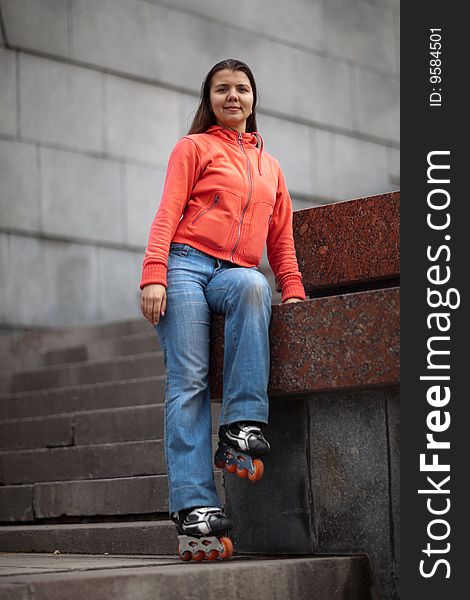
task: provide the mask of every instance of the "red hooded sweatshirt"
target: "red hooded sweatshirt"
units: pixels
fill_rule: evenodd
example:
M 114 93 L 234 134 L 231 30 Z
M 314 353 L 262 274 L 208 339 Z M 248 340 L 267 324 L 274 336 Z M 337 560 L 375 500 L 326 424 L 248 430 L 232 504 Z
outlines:
M 269 263 L 281 287 L 283 301 L 291 297 L 306 298 L 296 257 L 292 229 L 292 205 L 279 162 L 263 150 L 263 141 L 258 133 L 239 133 L 215 124 L 204 133 L 188 135 L 180 139 L 170 155 L 161 203 L 152 224 L 145 256 L 140 287 L 156 283 L 167 285 L 166 274 L 170 242 L 185 243 L 210 255 L 246 267 L 258 266 L 266 243 Z

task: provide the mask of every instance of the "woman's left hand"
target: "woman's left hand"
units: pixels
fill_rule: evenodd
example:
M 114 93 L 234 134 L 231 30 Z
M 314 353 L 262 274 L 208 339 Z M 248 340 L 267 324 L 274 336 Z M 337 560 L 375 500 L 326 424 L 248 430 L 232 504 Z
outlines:
M 303 302 L 303 299 L 293 297 L 288 299 L 283 302 L 282 303 L 282 304 L 291 303 L 299 302 Z

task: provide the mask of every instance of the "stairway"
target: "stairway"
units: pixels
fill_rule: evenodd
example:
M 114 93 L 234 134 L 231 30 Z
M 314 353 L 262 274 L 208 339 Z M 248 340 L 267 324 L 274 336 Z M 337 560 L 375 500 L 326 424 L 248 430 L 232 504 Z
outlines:
M 25 598 L 64 598 L 64 581 L 68 582 L 66 598 L 95 597 L 93 590 L 100 588 L 99 598 L 115 598 L 117 581 L 123 587 L 119 598 L 213 598 L 212 593 L 203 593 L 206 580 L 228 598 L 240 597 L 225 589 L 227 582 L 250 578 L 259 598 L 369 598 L 368 563 L 364 557 L 285 557 L 236 555 L 228 562 L 184 564 L 176 558 L 177 540 L 174 526 L 168 518 L 167 481 L 163 444 L 164 368 L 163 356 L 152 328 L 143 320 L 88 327 L 18 334 L 0 339 L 0 349 L 6 357 L 0 379 L 0 553 L 1 574 L 0 595 L 25 586 Z M 37 553 L 37 558 L 79 555 L 127 555 L 132 563 L 124 565 L 92 561 L 85 567 L 55 569 L 49 566 L 27 568 L 31 554 L 18 555 L 13 553 Z M 220 404 L 212 403 L 213 443 L 215 448 Z M 214 470 L 215 480 L 222 503 L 224 496 L 222 471 Z M 25 561 L 20 571 L 8 569 L 8 561 L 19 556 Z M 190 596 L 176 595 L 173 577 L 178 577 L 177 590 L 192 590 Z M 271 580 L 274 576 L 281 586 L 273 596 Z M 134 566 L 139 555 L 143 561 Z
M 145 322 L 130 323 L 126 334 L 113 338 L 112 327 L 88 328 L 88 337 L 76 343 L 71 333 L 64 335 L 67 345 L 60 339 L 53 340 L 45 334 L 45 346 L 39 349 L 42 366 L 0 375 L 0 463 L 2 482 L 0 489 L 0 521 L 5 524 L 0 529 L 0 547 L 7 551 L 50 552 L 58 549 L 62 552 L 174 553 L 176 546 L 174 527 L 168 519 L 167 482 L 163 445 L 164 366 L 162 353 L 152 329 Z M 213 422 L 216 429 L 219 405 L 213 404 Z M 223 494 L 221 473 L 214 474 L 219 490 Z

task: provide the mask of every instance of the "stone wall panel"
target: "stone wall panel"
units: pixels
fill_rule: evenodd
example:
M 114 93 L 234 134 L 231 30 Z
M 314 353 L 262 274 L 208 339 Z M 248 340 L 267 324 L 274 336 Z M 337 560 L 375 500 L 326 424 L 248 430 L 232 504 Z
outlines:
M 139 287 L 143 257 L 143 253 L 106 248 L 96 248 L 98 258 L 99 268 L 99 313 L 101 321 L 114 321 L 122 319 L 141 318 L 140 307 L 140 292 Z
M 323 3 L 323 20 L 325 47 L 332 56 L 341 57 L 349 61 L 366 67 L 370 67 L 384 73 L 397 74 L 394 39 L 394 14 L 389 10 L 362 0 L 329 0 Z
M 112 76 L 107 76 L 106 86 L 107 92 L 107 117 L 106 136 L 108 152 L 112 155 L 153 164 L 166 168 L 168 157 L 178 138 L 181 129 L 180 116 L 180 98 L 178 93 L 139 82 Z
M 350 84 L 348 68 L 346 64 L 327 58 L 319 57 L 297 49 L 295 53 L 294 75 L 292 87 L 295 99 L 293 114 L 314 123 L 321 123 L 330 126 L 352 130 L 353 126 L 351 103 Z
M 68 326 L 96 322 L 96 292 L 93 248 L 83 245 L 37 239 L 23 236 L 9 235 L 9 256 L 6 268 L 6 286 L 2 293 L 5 301 L 4 319 L 7 323 L 31 326 L 45 325 L 54 326 Z
M 165 171 L 132 165 L 126 165 L 126 191 L 127 213 L 127 237 L 128 243 L 134 246 L 139 246 L 143 248 L 146 246 L 151 225 L 159 206 L 164 183 Z
M 398 80 L 394 79 L 356 68 L 354 72 L 355 99 L 355 109 L 358 120 L 358 127 L 360 132 L 399 143 L 400 135 L 399 115 L 400 109 L 400 85 Z
M 295 103 L 296 94 L 302 93 L 302 82 L 297 81 L 295 69 L 296 50 L 282 44 L 227 28 L 226 32 L 227 36 L 224 42 L 224 54 L 221 58 L 235 57 L 247 63 L 251 69 L 255 78 L 259 94 L 259 107 L 265 109 L 288 115 L 294 114 L 296 110 Z
M 27 231 L 38 231 L 40 227 L 40 212 L 37 165 L 37 152 L 35 146 L 18 142 L 2 140 L 0 138 L 0 199 L 1 227 Z
M 209 20 L 170 9 L 162 6 L 158 6 L 156 18 L 156 41 L 159 78 L 163 83 L 175 85 L 185 90 L 199 91 L 203 78 L 211 67 L 220 60 L 231 57 L 229 51 L 229 40 L 233 31 Z
M 8 288 L 9 288 L 11 276 L 10 268 L 11 264 L 10 253 L 10 235 L 8 234 L 0 233 L 0 325 L 8 325 L 7 315 L 10 317 L 16 318 L 16 316 L 11 313 L 10 307 L 7 308 L 10 296 Z
M 16 92 L 16 76 L 15 53 L 9 50 L 0 48 L 0 79 L 1 83 L 0 88 L 0 134 L 12 135 L 16 135 L 17 123 Z
M 9 44 L 18 47 L 32 49 L 55 55 L 67 57 L 69 53 L 68 26 L 68 2 L 63 0 L 1 0 L 2 13 Z
M 388 168 L 389 178 L 392 184 L 398 189 L 400 184 L 400 152 L 398 148 L 387 148 L 387 152 Z
M 44 231 L 51 234 L 91 241 L 123 243 L 123 215 L 121 195 L 125 192 L 120 189 L 119 164 L 114 162 L 74 153 L 42 148 L 41 155 L 42 203 Z
M 157 31 L 158 8 L 145 2 L 132 0 L 74 0 L 72 4 L 73 44 L 73 56 L 76 60 L 125 73 L 148 78 L 158 78 Z
M 310 130 L 308 126 L 289 122 L 278 118 L 260 114 L 258 118 L 258 128 L 264 140 L 265 150 L 271 154 L 279 161 L 290 192 L 295 195 L 296 193 L 311 194 L 315 189 L 311 166 L 315 159 L 312 155 L 311 149 Z
M 351 199 L 356 197 L 367 196 L 393 190 L 397 187 L 391 181 L 388 173 L 387 154 L 387 148 L 380 144 L 322 130 L 312 129 L 312 175 L 313 183 L 312 190 L 320 196 L 329 198 L 333 201 Z
M 101 74 L 91 70 L 54 61 L 31 55 L 21 54 L 20 60 L 21 133 L 25 138 L 47 143 L 58 144 L 80 150 L 102 152 L 102 132 L 103 118 L 102 109 Z
M 189 130 L 197 109 L 199 102 L 199 96 L 194 96 L 185 94 L 180 97 L 181 103 L 182 124 L 181 129 L 181 136 L 186 135 Z

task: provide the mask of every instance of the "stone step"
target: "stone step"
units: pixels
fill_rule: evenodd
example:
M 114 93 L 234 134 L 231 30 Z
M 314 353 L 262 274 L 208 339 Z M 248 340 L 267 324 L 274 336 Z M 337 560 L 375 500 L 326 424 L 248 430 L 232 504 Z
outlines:
M 163 456 L 164 452 L 162 440 L 145 441 L 104 444 L 33 450 L 0 451 L 0 468 L 3 484 L 19 484 L 49 481 L 79 480 L 161 474 L 166 472 Z
M 11 420 L 0 422 L 0 449 L 25 449 L 63 447 L 67 446 L 155 439 L 161 439 L 163 435 L 163 404 L 132 408 L 106 409 L 75 414 L 66 414 Z
M 36 329 L 13 334 L 0 336 L 0 354 L 2 358 L 0 365 L 0 373 L 5 373 L 13 370 L 17 371 L 37 367 L 43 363 L 42 351 L 76 346 L 87 343 L 93 340 L 102 340 L 108 338 L 117 338 L 123 336 L 148 333 L 151 328 L 150 324 L 143 319 L 112 322 L 98 325 L 82 326 L 67 328 Z
M 18 392 L 45 389 L 90 383 L 145 377 L 164 374 L 164 365 L 163 354 L 160 350 L 140 355 L 120 357 L 83 363 L 73 363 L 68 365 L 45 367 L 38 369 L 0 376 L 0 391 L 13 393 Z
M 12 485 L 0 486 L 0 523 L 33 521 L 37 519 L 72 517 L 139 515 L 161 513 L 168 513 L 168 479 L 166 475 L 147 476 L 40 483 L 25 485 Z M 221 503 L 225 502 L 222 470 L 216 470 L 213 475 Z
M 107 358 L 122 356 L 135 355 L 157 351 L 161 349 L 158 338 L 151 328 L 148 332 L 134 334 L 113 338 L 104 338 L 95 340 L 91 340 L 83 344 L 61 348 L 46 349 L 42 351 L 43 360 L 43 364 L 47 366 L 69 363 L 70 362 L 83 362 L 89 360 L 101 360 Z
M 0 549 L 4 552 L 54 552 L 95 553 L 164 554 L 177 554 L 177 538 L 175 526 L 169 519 L 163 520 L 92 523 L 40 525 L 14 525 L 0 526 Z
M 69 446 L 81 446 L 89 444 L 110 443 L 159 439 L 163 439 L 164 421 L 164 403 L 138 406 L 117 407 L 51 415 L 42 417 L 11 419 L 0 421 L 0 449 L 22 449 L 47 448 Z M 211 404 L 213 433 L 217 433 L 220 408 L 219 404 Z
M 45 481 L 63 481 L 165 474 L 166 470 L 163 440 L 148 440 L 142 441 L 74 446 L 60 448 L 8 451 L 0 451 L 0 463 L 1 485 L 35 483 Z M 213 435 L 212 440 L 214 453 L 217 446 L 217 436 Z
M 165 377 L 160 375 L 150 377 L 61 387 L 44 390 L 0 394 L 0 420 L 13 419 L 57 414 L 123 406 L 134 406 L 150 404 L 164 401 L 165 391 Z
M 367 558 L 363 556 L 297 557 L 293 558 L 264 556 L 256 557 L 235 554 L 229 561 L 209 561 L 184 563 L 175 556 L 78 556 L 65 554 L 45 557 L 34 555 L 3 555 L 1 564 L 5 565 L 4 572 L 18 573 L 4 576 L 1 581 L 0 594 L 2 598 L 46 600 L 81 600 L 85 597 L 90 600 L 179 600 L 187 598 L 193 600 L 238 600 L 242 598 L 254 598 L 262 600 L 370 600 L 372 596 Z
M 0 483 L 5 485 L 35 483 L 45 481 L 60 481 L 81 480 L 165 474 L 166 470 L 163 440 L 148 440 L 142 441 L 74 446 L 59 448 L 7 451 L 0 452 L 0 469 L 1 479 Z M 217 446 L 217 436 L 213 436 L 213 449 L 214 453 Z

